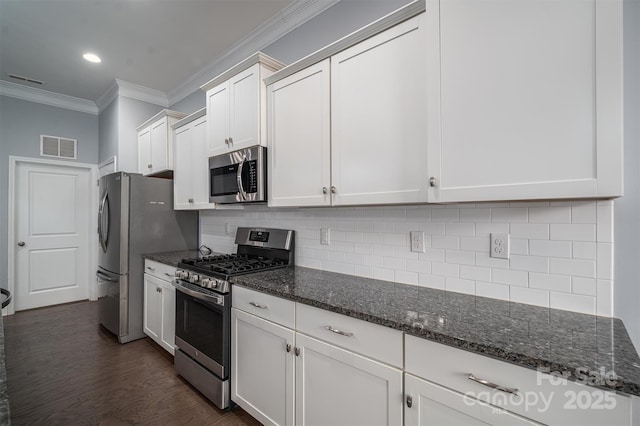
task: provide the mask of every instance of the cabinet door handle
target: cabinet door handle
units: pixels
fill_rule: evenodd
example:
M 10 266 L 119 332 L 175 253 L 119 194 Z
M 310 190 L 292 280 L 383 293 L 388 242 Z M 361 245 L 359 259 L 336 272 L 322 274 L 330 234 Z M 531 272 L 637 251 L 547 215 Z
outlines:
M 350 332 L 346 332 L 338 329 L 336 329 L 329 325 L 330 326 L 326 326 L 325 329 L 334 333 L 344 336 L 349 337 L 353 337 L 354 335 L 354 334 Z
M 228 145 L 229 143 L 229 139 L 227 138 L 225 138 L 225 144 Z
M 291 344 L 287 344 L 286 347 L 286 352 L 289 352 L 287 353 L 291 352 L 292 346 L 291 348 Z
M 193 198 L 189 198 L 188 201 L 190 203 L 194 203 L 194 199 Z
M 266 305 L 262 305 L 258 303 L 254 302 L 249 302 L 249 304 L 257 308 L 262 309 L 266 309 L 269 307 Z
M 147 166 L 150 170 L 152 168 L 152 164 L 148 164 Z
M 155 271 L 155 268 L 148 266 L 145 268 L 151 271 Z
M 335 194 L 336 192 L 336 188 L 335 186 L 331 186 L 331 188 L 330 189 L 332 194 Z
M 435 187 L 437 185 L 437 181 L 435 177 L 431 177 L 429 180 L 429 183 L 430 187 Z
M 300 348 L 296 347 L 294 350 L 294 352 L 296 356 L 300 356 Z
M 162 292 L 162 290 L 159 286 L 157 289 L 156 287 L 156 291 L 160 293 Z
M 328 192 L 328 191 L 327 187 L 323 187 L 322 189 L 322 193 L 326 195 Z
M 413 400 L 412 395 L 407 395 L 406 399 L 406 403 L 408 408 L 412 408 L 413 402 Z
M 519 390 L 515 388 L 510 388 L 498 385 L 489 381 L 477 378 L 474 374 L 469 374 L 468 379 L 493 389 L 515 395 L 518 395 Z
M 171 274 L 165 272 L 164 275 L 168 277 L 172 278 L 175 276 Z
M 233 144 L 233 140 L 230 136 L 229 140 L 229 144 Z

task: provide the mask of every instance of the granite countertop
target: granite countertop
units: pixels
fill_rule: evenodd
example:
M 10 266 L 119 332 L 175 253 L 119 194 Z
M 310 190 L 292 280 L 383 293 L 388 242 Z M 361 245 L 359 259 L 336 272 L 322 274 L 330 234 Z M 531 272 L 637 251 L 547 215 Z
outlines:
M 8 396 L 6 367 L 4 335 L 3 320 L 0 313 L 0 425 L 8 425 L 10 422 L 9 400 Z
M 208 253 L 203 254 L 197 248 L 192 250 L 188 250 L 167 252 L 158 253 L 142 254 L 143 258 L 155 261 L 172 266 L 177 267 L 179 262 L 183 259 L 199 257 L 203 257 L 205 255 L 211 255 Z M 218 254 L 212 252 L 213 255 Z
M 480 297 L 299 267 L 292 267 L 233 277 L 232 283 L 284 298 L 403 331 L 408 334 L 489 356 L 527 368 L 561 373 L 573 380 L 625 394 L 640 396 L 640 359 L 621 320 Z M 615 372 L 616 380 L 611 380 L 610 372 Z

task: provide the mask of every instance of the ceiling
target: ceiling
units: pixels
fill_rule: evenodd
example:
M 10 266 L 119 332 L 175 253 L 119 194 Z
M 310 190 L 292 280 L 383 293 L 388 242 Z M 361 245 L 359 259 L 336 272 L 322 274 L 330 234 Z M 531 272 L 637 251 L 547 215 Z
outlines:
M 121 80 L 167 93 L 174 89 L 238 44 L 254 31 L 292 4 L 295 0 L 0 0 L 0 79 L 74 97 L 95 101 L 104 94 L 115 79 Z M 81 55 L 86 52 L 92 52 L 102 57 L 102 63 L 96 64 L 85 61 Z M 45 82 L 41 85 L 9 78 L 8 73 Z

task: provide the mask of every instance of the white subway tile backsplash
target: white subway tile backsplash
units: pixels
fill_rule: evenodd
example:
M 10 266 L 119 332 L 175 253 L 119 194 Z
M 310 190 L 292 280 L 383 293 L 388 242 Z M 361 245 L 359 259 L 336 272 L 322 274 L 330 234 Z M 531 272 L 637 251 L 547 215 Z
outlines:
M 492 272 L 492 280 L 490 280 L 494 283 L 505 284 L 515 286 L 527 287 L 529 284 L 529 275 L 526 271 L 521 271 L 502 269 L 493 269 Z
M 571 207 L 529 207 L 529 223 L 571 223 Z
M 569 294 L 550 292 L 550 307 L 556 309 L 561 309 L 590 314 L 596 314 L 596 297 L 573 294 Z
M 592 278 L 575 277 L 571 277 L 572 283 L 572 293 L 585 295 L 592 296 L 597 296 L 597 280 Z
M 596 241 L 596 224 L 550 224 L 550 239 L 553 240 L 576 241 Z
M 510 300 L 519 303 L 523 303 L 546 307 L 549 307 L 549 291 L 544 290 L 527 288 L 522 287 L 518 287 L 510 286 Z
M 612 315 L 613 257 L 613 202 L 588 201 L 541 201 L 537 202 L 522 202 L 374 207 L 283 209 L 272 209 L 265 206 L 246 206 L 244 210 L 200 211 L 201 243 L 219 252 L 235 252 L 234 235 L 238 226 L 260 226 L 296 229 L 296 265 L 391 281 L 543 306 L 551 306 L 608 316 Z M 509 233 L 511 238 L 511 259 L 498 259 L 489 257 L 489 233 Z M 425 235 L 425 253 L 410 252 L 409 235 L 410 231 L 423 231 Z M 320 228 L 329 228 L 331 232 L 331 245 L 320 245 Z M 234 231 L 226 233 L 227 225 Z
M 523 207 L 519 207 L 515 208 L 511 207 L 507 208 L 502 208 L 499 207 L 491 209 L 492 222 L 496 222 L 500 223 L 505 222 L 511 223 L 518 222 L 528 222 L 528 209 Z
M 538 239 L 549 239 L 549 224 L 529 224 L 511 223 L 510 230 L 511 238 Z
M 571 276 L 536 273 L 533 272 L 529 274 L 529 287 L 558 292 L 571 293 Z
M 475 294 L 475 281 L 449 277 L 445 277 L 445 290 L 450 291 L 461 293 L 470 294 Z
M 532 240 L 529 240 L 529 254 L 533 256 L 563 257 L 570 258 L 572 250 L 571 242 L 567 241 Z
M 480 281 L 476 281 L 476 296 L 486 297 L 503 300 L 509 300 L 510 294 L 510 286 L 508 285 L 498 284 Z
M 510 259 L 510 268 L 516 270 L 528 271 L 533 272 L 549 272 L 549 258 L 540 256 L 530 256 L 512 255 Z
M 590 278 L 596 278 L 596 262 L 588 260 L 574 259 L 551 258 L 549 268 L 550 273 L 554 274 L 574 276 Z

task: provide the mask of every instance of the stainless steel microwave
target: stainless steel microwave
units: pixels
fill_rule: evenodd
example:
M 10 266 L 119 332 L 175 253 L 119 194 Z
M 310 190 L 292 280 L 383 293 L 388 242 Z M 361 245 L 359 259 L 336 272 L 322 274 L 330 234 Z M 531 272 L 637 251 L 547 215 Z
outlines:
M 262 202 L 267 201 L 266 184 L 266 148 L 261 146 L 252 147 L 215 156 L 209 158 L 209 201 L 213 203 L 239 203 Z

